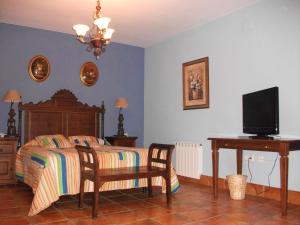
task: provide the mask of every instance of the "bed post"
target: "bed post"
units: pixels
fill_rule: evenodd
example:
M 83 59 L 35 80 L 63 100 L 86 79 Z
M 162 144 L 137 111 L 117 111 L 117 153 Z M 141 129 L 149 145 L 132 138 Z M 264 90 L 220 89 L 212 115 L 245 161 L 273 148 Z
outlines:
M 104 101 L 102 101 L 101 110 L 101 135 L 100 135 L 103 140 L 104 138 L 104 122 L 105 108 Z
M 21 147 L 22 135 L 22 111 L 21 109 L 22 103 L 21 101 L 18 105 L 18 143 L 17 148 L 19 149 Z

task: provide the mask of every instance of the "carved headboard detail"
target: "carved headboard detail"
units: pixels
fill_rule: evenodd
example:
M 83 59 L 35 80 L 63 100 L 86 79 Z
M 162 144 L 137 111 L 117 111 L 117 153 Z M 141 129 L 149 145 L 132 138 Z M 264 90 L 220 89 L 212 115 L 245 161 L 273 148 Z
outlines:
M 101 107 L 93 106 L 79 102 L 75 95 L 69 90 L 62 89 L 58 91 L 48 100 L 39 102 L 35 104 L 31 102 L 25 104 L 19 103 L 19 145 L 21 144 L 22 132 L 22 123 L 24 126 L 23 130 L 24 132 L 24 143 L 39 135 L 54 134 L 62 134 L 67 137 L 73 135 L 89 135 L 104 138 L 104 121 L 105 107 L 103 102 Z M 24 111 L 24 125 L 22 122 L 22 114 Z

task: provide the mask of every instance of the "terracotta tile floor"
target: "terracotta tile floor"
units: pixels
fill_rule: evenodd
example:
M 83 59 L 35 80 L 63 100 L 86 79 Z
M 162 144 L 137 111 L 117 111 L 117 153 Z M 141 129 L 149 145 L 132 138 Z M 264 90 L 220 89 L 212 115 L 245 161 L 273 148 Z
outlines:
M 10 186 L 0 188 L 0 225 L 33 225 L 37 224 L 60 225 L 104 225 L 119 224 L 142 225 L 167 225 L 171 224 L 204 225 L 277 225 L 300 225 L 300 205 L 288 205 L 288 217 L 281 217 L 280 203 L 255 197 L 247 196 L 245 200 L 239 201 L 230 200 L 228 192 L 220 192 L 219 200 L 215 201 L 212 198 L 212 193 L 211 188 L 203 186 L 197 186 L 193 184 L 183 183 L 179 192 L 173 195 L 172 205 L 168 208 L 166 205 L 165 195 L 156 190 L 153 198 L 148 198 L 146 193 L 143 193 L 140 189 L 132 191 L 116 191 L 101 193 L 99 205 L 99 215 L 97 219 L 91 219 L 91 206 L 92 202 L 91 195 L 86 196 L 84 207 L 81 209 L 77 209 L 77 200 L 76 196 L 67 196 L 63 197 L 57 202 L 47 209 L 35 216 L 29 218 L 27 215 L 33 195 L 28 187 L 24 185 Z

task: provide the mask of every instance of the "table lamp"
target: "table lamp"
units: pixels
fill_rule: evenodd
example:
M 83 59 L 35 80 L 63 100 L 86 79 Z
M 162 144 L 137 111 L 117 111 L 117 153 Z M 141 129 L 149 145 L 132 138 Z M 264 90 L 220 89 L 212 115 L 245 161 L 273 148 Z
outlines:
M 124 136 L 124 129 L 123 124 L 124 118 L 122 113 L 121 112 L 123 108 L 127 108 L 128 106 L 128 102 L 126 98 L 120 97 L 122 98 L 118 98 L 115 102 L 114 106 L 117 108 L 119 108 L 118 125 L 117 137 L 118 136 Z
M 15 137 L 17 136 L 15 122 L 14 116 L 16 115 L 15 111 L 13 108 L 13 103 L 22 101 L 21 100 L 21 96 L 17 90 L 10 90 L 4 95 L 3 100 L 5 102 L 9 102 L 11 103 L 10 108 L 10 110 L 8 114 L 9 116 L 9 118 L 7 122 L 7 136 L 10 137 Z

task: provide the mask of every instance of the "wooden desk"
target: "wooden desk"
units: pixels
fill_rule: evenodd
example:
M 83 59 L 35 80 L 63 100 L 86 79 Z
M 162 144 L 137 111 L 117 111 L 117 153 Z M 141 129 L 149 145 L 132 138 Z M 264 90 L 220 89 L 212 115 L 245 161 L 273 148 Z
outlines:
M 213 188 L 214 198 L 217 199 L 218 197 L 218 187 L 219 153 L 220 148 L 232 149 L 236 149 L 237 169 L 237 173 L 240 174 L 242 173 L 242 168 L 243 150 L 250 150 L 270 152 L 278 152 L 280 156 L 280 170 L 281 192 L 281 199 L 282 215 L 285 216 L 287 215 L 288 184 L 288 156 L 290 151 L 300 150 L 300 140 L 286 139 L 276 139 L 272 140 L 266 139 L 254 139 L 247 137 L 225 138 L 219 138 L 211 137 L 207 139 L 212 141 L 212 155 L 213 177 Z

